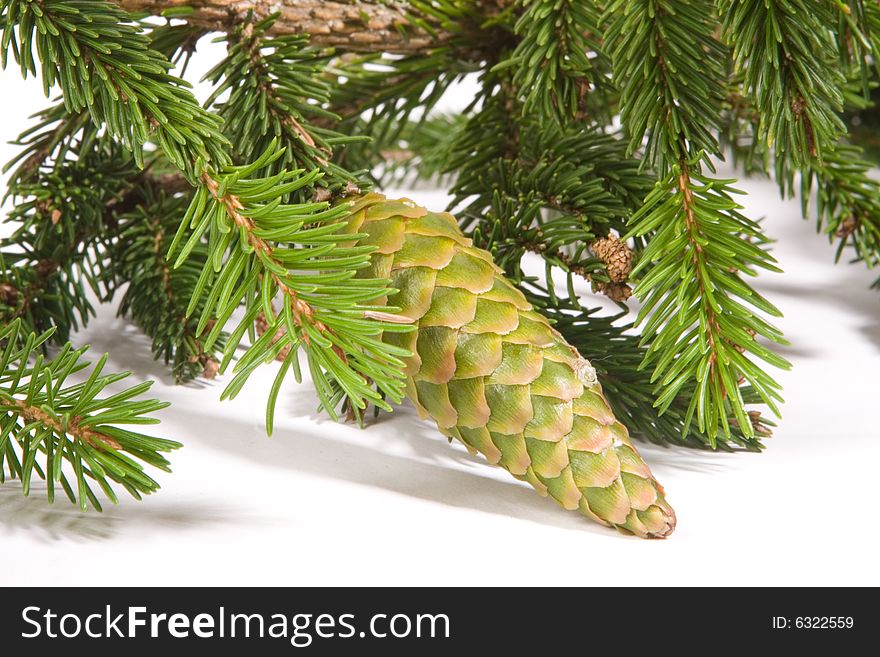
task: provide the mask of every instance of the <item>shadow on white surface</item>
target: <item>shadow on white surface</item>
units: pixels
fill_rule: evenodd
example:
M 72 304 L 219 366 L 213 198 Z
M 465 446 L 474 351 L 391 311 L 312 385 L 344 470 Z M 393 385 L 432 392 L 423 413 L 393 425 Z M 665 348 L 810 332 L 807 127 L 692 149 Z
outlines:
M 166 365 L 162 358 L 154 359 L 151 350 L 151 339 L 144 334 L 141 329 L 127 318 L 115 315 L 115 304 L 99 304 L 93 300 L 97 316 L 85 327 L 80 329 L 72 339 L 75 346 L 89 345 L 89 360 L 94 361 L 104 352 L 108 355 L 106 371 L 117 371 L 128 370 L 132 372 L 132 381 L 153 380 L 166 386 L 173 387 L 177 386 L 170 365 Z M 197 389 L 210 388 L 215 384 L 211 381 L 199 377 L 180 385 L 186 388 Z
M 192 530 L 215 524 L 234 523 L 236 519 L 227 509 L 208 504 L 175 501 L 173 505 L 164 505 L 156 499 L 147 498 L 139 503 L 130 500 L 118 507 L 103 501 L 104 513 L 92 511 L 83 512 L 64 497 L 62 491 L 54 504 L 47 504 L 44 487 L 34 485 L 28 497 L 23 496 L 17 481 L 8 481 L 0 487 L 0 528 L 6 533 L 25 532 L 35 540 L 50 542 L 62 540 L 85 541 L 103 541 L 113 539 L 122 531 L 177 532 Z
M 284 469 L 376 488 L 438 504 L 471 509 L 579 532 L 589 531 L 615 538 L 615 533 L 587 521 L 578 514 L 562 510 L 551 499 L 538 497 L 529 485 L 492 478 L 491 466 L 450 445 L 429 426 L 413 416 L 383 423 L 381 441 L 354 427 L 333 425 L 327 429 L 347 435 L 348 440 L 339 439 L 323 431 L 312 431 L 302 427 L 277 427 L 274 437 L 268 438 L 250 422 L 192 412 L 179 407 L 176 414 L 189 427 L 199 427 L 198 433 L 178 437 L 187 445 L 196 445 L 201 450 L 207 447 L 228 453 L 245 463 L 249 461 L 263 468 Z M 328 508 L 325 512 L 348 514 L 351 508 Z M 315 499 L 296 499 L 290 503 L 315 504 Z M 359 444 L 357 434 L 363 434 L 364 441 Z M 292 418 L 285 412 L 289 424 Z
M 691 472 L 706 474 L 720 473 L 737 464 L 731 459 L 747 458 L 750 453 L 743 451 L 738 451 L 734 453 L 716 452 L 694 448 L 665 445 L 659 445 L 636 440 L 635 445 L 645 460 L 650 466 L 656 478 L 662 482 L 665 474 L 676 471 Z
M 784 309 L 786 299 L 813 305 L 815 322 L 819 326 L 826 324 L 831 329 L 839 311 L 858 323 L 857 330 L 875 347 L 880 349 L 880 294 L 870 286 L 876 276 L 859 264 L 840 263 L 837 268 L 840 273 L 833 280 L 818 283 L 806 282 L 800 285 L 782 284 L 775 281 L 761 281 L 760 292 Z M 816 349 L 786 346 L 774 347 L 785 356 L 802 356 L 806 358 L 819 358 L 823 355 Z

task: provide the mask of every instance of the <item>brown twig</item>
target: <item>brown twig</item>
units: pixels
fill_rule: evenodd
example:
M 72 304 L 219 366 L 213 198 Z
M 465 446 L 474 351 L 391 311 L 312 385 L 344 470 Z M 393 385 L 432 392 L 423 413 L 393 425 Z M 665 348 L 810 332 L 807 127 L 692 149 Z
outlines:
M 114 439 L 104 434 L 78 426 L 83 418 L 79 416 L 72 417 L 68 423 L 66 430 L 62 424 L 45 411 L 38 407 L 30 405 L 23 400 L 15 399 L 12 404 L 13 409 L 23 418 L 31 422 L 38 422 L 50 428 L 57 434 L 66 434 L 78 439 L 96 449 L 104 450 L 108 447 L 117 450 L 123 449 L 122 445 Z
M 255 227 L 253 221 L 243 213 L 243 206 L 239 198 L 231 194 L 219 195 L 219 185 L 208 173 L 202 173 L 201 180 L 218 202 L 222 203 L 228 215 L 237 226 L 243 229 L 249 244 L 257 255 L 272 259 L 273 250 L 271 245 L 265 240 L 255 234 Z M 314 317 L 314 309 L 307 303 L 300 299 L 296 292 L 291 288 L 274 272 L 268 273 L 290 306 L 295 324 L 300 328 L 309 325 L 322 334 L 332 335 L 332 331 L 322 322 Z M 347 356 L 335 343 L 333 349 L 343 362 L 347 362 Z M 310 340 L 308 332 L 302 331 L 300 337 L 307 345 Z
M 351 51 L 410 54 L 429 51 L 446 44 L 454 35 L 437 24 L 431 32 L 412 23 L 408 17 L 409 4 L 395 0 L 356 0 L 349 2 L 333 0 L 122 0 L 118 3 L 127 11 L 159 15 L 166 10 L 179 7 L 191 8 L 192 12 L 181 17 L 191 25 L 212 31 L 230 31 L 244 20 L 251 11 L 256 18 L 260 19 L 278 11 L 279 17 L 269 32 L 274 35 L 309 34 L 314 45 L 338 47 Z
M 599 238 L 591 243 L 590 247 L 594 254 L 601 260 L 608 270 L 610 282 L 595 280 L 594 275 L 569 255 L 560 249 L 548 249 L 546 243 L 519 238 L 518 242 L 527 250 L 542 256 L 551 258 L 560 263 L 565 270 L 591 283 L 592 291 L 604 294 L 614 301 L 625 301 L 632 296 L 632 288 L 626 283 L 631 268 L 632 252 L 626 244 L 613 236 L 605 238 Z M 596 244 L 609 239 L 617 240 L 619 246 L 606 255 L 611 259 L 613 255 L 614 261 L 607 261 L 593 248 Z M 624 249 L 628 257 L 619 254 Z M 623 266 L 623 260 L 628 260 L 628 266 Z
M 681 172 L 678 178 L 678 185 L 682 198 L 682 206 L 685 213 L 685 223 L 688 234 L 688 240 L 693 250 L 692 258 L 697 272 L 701 271 L 701 260 L 703 249 L 698 239 L 701 232 L 699 222 L 695 216 L 693 195 L 689 173 L 689 168 L 685 162 L 681 162 Z M 720 328 L 716 314 L 710 303 L 705 305 L 706 318 L 706 338 L 710 352 L 709 359 L 709 377 L 713 377 L 715 372 L 715 365 L 717 358 L 715 339 L 716 334 L 720 333 Z M 697 275 L 696 280 L 700 290 L 700 298 L 705 299 L 705 285 L 701 276 Z

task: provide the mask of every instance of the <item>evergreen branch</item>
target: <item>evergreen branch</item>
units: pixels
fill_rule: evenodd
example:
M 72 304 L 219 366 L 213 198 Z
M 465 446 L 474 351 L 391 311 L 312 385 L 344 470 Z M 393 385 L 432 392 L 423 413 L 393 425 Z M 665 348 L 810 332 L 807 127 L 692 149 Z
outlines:
M 308 45 L 309 37 L 300 35 L 270 38 L 266 35 L 279 17 L 275 14 L 257 22 L 248 19 L 227 36 L 228 54 L 204 77 L 217 86 L 205 105 L 213 108 L 224 120 L 224 133 L 235 146 L 236 162 L 242 163 L 251 162 L 263 153 L 274 138 L 284 150 L 283 156 L 274 161 L 269 175 L 285 169 L 319 169 L 325 173 L 320 183 L 338 188 L 354 181 L 354 176 L 331 161 L 334 148 L 358 141 L 367 141 L 367 137 L 347 137 L 336 131 L 317 125 L 314 120 L 335 123 L 340 117 L 322 108 L 330 101 L 330 85 L 320 77 L 329 59 L 328 55 Z M 304 189 L 299 200 L 304 200 L 314 190 Z M 221 103 L 217 99 L 227 91 L 230 97 Z
M 37 121 L 18 136 L 14 144 L 23 147 L 15 157 L 4 165 L 2 171 L 6 173 L 15 167 L 9 177 L 7 196 L 19 185 L 34 181 L 39 171 L 46 166 L 59 166 L 78 152 L 86 152 L 97 147 L 100 140 L 100 126 L 90 121 L 89 110 L 85 109 L 70 114 L 62 101 L 29 117 Z M 176 53 L 191 49 L 198 34 L 185 25 L 150 25 L 149 37 L 152 47 L 170 58 L 176 58 Z
M 621 120 L 629 141 L 629 154 L 644 146 L 644 161 L 664 176 L 672 166 L 703 152 L 706 156 L 719 153 L 716 135 L 724 92 L 723 88 L 725 51 L 714 35 L 715 24 L 713 4 L 707 0 L 688 2 L 681 0 L 615 0 L 607 6 L 604 18 L 608 25 L 605 35 L 606 47 L 613 62 L 615 84 L 621 89 Z
M 21 185 L 34 182 L 41 170 L 53 161 L 56 167 L 64 162 L 74 149 L 86 151 L 90 149 L 97 135 L 97 131 L 85 111 L 69 115 L 63 104 L 56 104 L 31 116 L 38 121 L 22 133 L 12 143 L 22 147 L 18 154 L 3 166 L 3 173 L 11 171 L 7 185 L 6 197 L 10 195 L 15 188 Z
M 729 439 L 731 415 L 750 437 L 751 427 L 740 385 L 748 383 L 759 398 L 777 413 L 778 384 L 748 357 L 747 353 L 776 367 L 788 368 L 790 364 L 758 342 L 756 336 L 783 344 L 782 335 L 743 303 L 774 317 L 780 312 L 743 281 L 738 272 L 754 276 L 757 268 L 778 271 L 771 256 L 761 247 L 768 241 L 756 224 L 738 212 L 739 206 L 732 199 L 731 181 L 710 179 L 693 170 L 698 160 L 677 168 L 648 195 L 644 206 L 632 216 L 633 235 L 653 234 L 633 274 L 644 273 L 634 292 L 644 301 L 636 324 L 642 324 L 642 344 L 649 345 L 643 365 L 654 364 L 653 380 L 662 390 L 655 404 L 663 413 L 688 383 L 697 383 L 685 423 L 686 431 L 693 417 L 714 446 L 719 430 Z
M 776 152 L 778 181 L 784 192 L 793 195 L 797 189 L 800 193 L 803 217 L 807 219 L 811 215 L 810 200 L 816 197 L 816 228 L 827 234 L 830 241 L 838 240 L 835 259 L 839 260 L 847 246 L 853 246 L 857 258 L 873 268 L 880 259 L 880 184 L 868 174 L 874 165 L 865 159 L 863 150 L 842 140 L 832 148 L 826 147 L 824 157 L 811 157 L 800 164 L 800 185 L 795 185 L 794 163 L 787 160 L 784 153 Z M 732 109 L 748 126 L 753 136 L 759 135 L 761 117 L 754 100 L 732 93 L 729 97 Z M 880 8 L 854 8 L 844 23 L 853 31 L 845 41 L 859 40 L 862 45 L 850 44 L 854 52 L 860 52 L 866 38 L 858 32 L 858 26 L 869 21 L 864 17 L 876 15 L 880 27 Z M 754 138 L 745 161 L 747 171 L 755 161 L 768 162 L 769 153 L 762 143 Z M 857 24 L 850 25 L 850 18 L 854 15 L 861 18 Z
M 711 167 L 707 155 L 720 153 L 715 135 L 721 131 L 720 117 L 725 98 L 724 49 L 714 36 L 713 4 L 647 0 L 636 3 L 615 2 L 605 11 L 610 23 L 605 36 L 614 62 L 616 82 L 621 86 L 622 121 L 631 139 L 630 149 L 637 149 L 646 137 L 645 160 L 655 165 L 663 177 L 631 220 L 631 236 L 644 237 L 648 243 L 633 274 L 646 273 L 635 289 L 643 304 L 636 323 L 643 324 L 641 345 L 648 346 L 642 366 L 653 365 L 652 382 L 658 385 L 656 405 L 663 414 L 688 386 L 696 385 L 682 428 L 687 433 L 694 416 L 700 432 L 715 446 L 719 432 L 729 440 L 733 421 L 748 438 L 755 432 L 747 411 L 741 385 L 748 383 L 758 398 L 775 411 L 779 385 L 744 354 L 748 352 L 774 366 L 787 367 L 788 363 L 753 339 L 758 335 L 780 343 L 783 337 L 776 329 L 754 315 L 740 300 L 769 314 L 778 316 L 778 311 L 743 282 L 737 272 L 755 275 L 755 267 L 774 269 L 771 258 L 761 246 L 766 240 L 758 226 L 739 213 L 740 207 L 731 198 L 731 181 L 713 180 L 699 173 L 701 160 Z
M 382 342 L 382 333 L 411 330 L 410 319 L 396 316 L 377 301 L 390 294 L 386 281 L 356 277 L 358 270 L 368 266 L 371 248 L 349 244 L 361 236 L 346 234 L 343 218 L 352 210 L 346 202 L 332 208 L 326 203 L 289 204 L 282 199 L 315 182 L 321 172 L 285 171 L 267 178 L 249 178 L 253 173 L 263 170 L 282 154 L 273 143 L 259 159 L 246 167 L 228 167 L 219 172 L 204 167 L 199 174 L 203 184 L 195 195 L 168 254 L 177 254 L 175 268 L 181 265 L 206 233 L 210 235 L 208 260 L 196 284 L 187 314 L 192 314 L 203 295 L 207 295 L 196 329 L 199 334 L 213 321 L 215 325 L 201 345 L 209 350 L 239 304 L 245 303 L 244 318 L 231 333 L 219 371 L 225 371 L 246 331 L 250 330 L 261 311 L 267 325 L 264 334 L 253 342 L 233 368 L 235 375 L 222 396 L 234 398 L 256 367 L 275 358 L 283 349 L 289 349 L 270 396 L 267 408 L 267 429 L 271 433 L 277 396 L 282 380 L 291 367 L 299 381 L 298 351 L 303 347 L 323 407 L 335 420 L 337 407 L 346 401 L 354 408 L 363 409 L 368 402 L 387 409 L 384 397 L 400 402 L 403 395 L 403 359 L 409 352 Z M 271 301 L 280 294 L 282 307 L 277 313 Z M 185 244 L 181 244 L 185 230 L 191 231 Z
M 404 129 L 421 130 L 422 122 L 430 119 L 432 110 L 447 91 L 467 74 L 482 71 L 482 60 L 494 61 L 510 46 L 511 34 L 505 22 L 491 17 L 494 10 L 479 4 L 454 0 L 441 2 L 412 2 L 413 12 L 438 22 L 456 35 L 449 43 L 428 52 L 400 57 L 386 53 L 342 56 L 332 62 L 326 72 L 335 79 L 330 109 L 343 118 L 340 128 L 352 134 L 365 135 L 373 140 L 372 150 L 368 144 L 361 149 L 344 151 L 338 161 L 349 169 L 363 167 L 367 163 L 380 160 L 383 146 L 399 139 Z M 463 55 L 462 49 L 473 50 L 476 36 L 483 47 L 474 55 Z
M 863 97 L 868 98 L 870 93 L 870 75 L 877 70 L 873 55 L 877 52 L 877 29 L 880 25 L 880 13 L 875 2 L 864 2 L 860 0 L 834 0 L 837 20 L 836 25 L 832 24 L 840 62 L 843 67 L 845 77 L 849 80 L 857 80 Z
M 757 138 L 773 146 L 776 156 L 777 178 L 780 185 L 791 184 L 796 171 L 814 159 L 820 160 L 832 151 L 846 129 L 838 114 L 843 108 L 845 79 L 839 68 L 839 54 L 833 31 L 828 26 L 836 24 L 833 4 L 817 0 L 726 0 L 718 4 L 724 20 L 724 32 L 732 46 L 734 63 L 743 80 L 743 87 L 760 109 Z
M 24 495 L 29 494 L 34 474 L 46 480 L 48 500 L 52 502 L 59 484 L 69 499 L 86 511 L 89 505 L 100 511 L 102 507 L 90 483 L 96 484 L 113 503 L 118 501 L 111 483 L 117 483 L 137 499 L 158 489 L 159 484 L 144 472 L 144 464 L 168 471 L 168 462 L 161 453 L 181 447 L 179 443 L 134 432 L 118 425 L 158 423 L 149 414 L 166 407 L 168 403 L 138 399 L 153 382 L 145 382 L 106 397 L 98 397 L 109 386 L 127 377 L 129 373 L 102 375 L 106 354 L 93 366 L 86 382 L 67 385 L 67 378 L 90 366 L 82 357 L 87 348 L 73 349 L 68 343 L 50 360 L 37 351 L 49 337 L 49 332 L 40 335 L 23 333 L 21 321 L 15 320 L 0 331 L 0 450 L 0 481 L 5 480 L 4 465 L 10 477 L 21 479 Z
M 3 27 L 0 60 L 5 69 L 10 48 L 24 75 L 36 74 L 35 51 L 41 60 L 41 76 L 46 93 L 57 84 L 62 88 L 66 110 L 73 115 L 87 109 L 96 124 L 103 125 L 129 149 L 139 165 L 143 164 L 142 146 L 150 139 L 154 139 L 173 163 L 193 178 L 192 166 L 197 158 L 226 163 L 225 142 L 219 134 L 220 120 L 202 109 L 183 81 L 169 73 L 171 64 L 165 56 L 150 47 L 150 37 L 116 5 L 105 0 L 86 2 L 82 0 L 3 0 L 0 10 L 0 23 Z
M 857 258 L 872 268 L 880 264 L 880 183 L 869 174 L 874 165 L 862 158 L 862 151 L 854 146 L 842 144 L 820 161 L 814 160 L 805 167 L 801 177 L 801 195 L 803 216 L 807 217 L 809 213 L 809 202 L 815 190 L 817 229 L 826 233 L 831 241 L 838 239 L 835 259 L 839 259 L 847 246 L 853 247 Z
M 482 246 L 491 250 L 499 263 L 512 275 L 511 268 L 517 268 L 526 250 L 537 253 L 546 261 L 547 288 L 553 290 L 552 272 L 559 269 L 567 273 L 570 288 L 572 274 L 592 281 L 594 289 L 622 302 L 631 292 L 619 271 L 611 278 L 603 260 L 594 254 L 593 245 L 604 244 L 611 230 L 626 231 L 628 215 L 650 189 L 650 179 L 639 171 L 639 164 L 625 155 L 625 145 L 616 137 L 574 124 L 564 130 L 545 122 L 519 122 L 527 137 L 506 133 L 511 115 L 501 93 L 485 101 L 482 110 L 468 122 L 448 159 L 447 169 L 459 171 L 459 176 L 452 190 L 458 219 Z
M 734 418 L 730 418 L 731 426 L 730 436 L 718 435 L 713 443 L 694 423 L 687 421 L 690 401 L 696 393 L 695 384 L 691 381 L 675 396 L 664 413 L 658 414 L 654 406 L 656 394 L 650 372 L 641 366 L 645 356 L 646 347 L 640 344 L 640 337 L 632 332 L 633 324 L 620 323 L 624 315 L 600 316 L 598 308 L 586 309 L 574 302 L 562 303 L 553 300 L 533 286 L 528 286 L 528 298 L 542 313 L 554 322 L 554 327 L 582 353 L 588 354 L 615 413 L 628 428 L 632 435 L 657 443 L 671 443 L 694 447 L 732 449 L 738 447 L 753 451 L 762 449 L 761 438 L 770 435 L 769 423 L 756 410 L 748 413 L 751 431 L 743 432 Z M 748 402 L 760 401 L 748 390 L 743 390 L 744 399 Z
M 383 135 L 376 135 L 368 142 L 356 142 L 347 147 L 344 154 L 344 162 L 351 168 L 370 170 L 373 177 L 381 184 L 390 185 L 416 180 L 436 182 L 447 172 L 450 153 L 461 134 L 467 120 L 467 114 L 435 114 L 424 118 L 410 118 L 394 126 Z M 358 134 L 370 134 L 369 122 L 362 118 L 351 129 Z
M 582 306 L 570 281 L 567 296 L 560 295 L 553 287 L 549 271 L 544 282 L 526 274 L 522 267 L 523 247 L 544 256 L 548 262 L 569 272 L 575 268 L 562 257 L 558 264 L 541 252 L 544 245 L 540 238 L 520 229 L 510 232 L 503 230 L 504 223 L 496 221 L 496 229 L 489 235 L 484 235 L 478 230 L 473 233 L 475 243 L 500 255 L 495 260 L 504 266 L 506 275 L 514 281 L 540 313 L 549 318 L 560 333 L 582 353 L 588 356 L 597 373 L 615 413 L 634 435 L 653 442 L 682 444 L 687 446 L 729 449 L 740 447 L 754 451 L 763 448 L 759 439 L 770 435 L 769 423 L 756 409 L 747 413 L 750 423 L 746 431 L 741 430 L 735 417 L 728 417 L 730 428 L 729 435 L 722 433 L 712 440 L 689 419 L 689 406 L 696 393 L 696 382 L 687 382 L 674 396 L 665 412 L 658 414 L 655 407 L 657 388 L 650 371 L 643 367 L 648 348 L 634 332 L 632 324 L 620 323 L 623 313 L 612 316 L 600 316 L 598 308 L 589 309 Z M 742 387 L 740 392 L 747 404 L 761 401 L 749 387 Z M 602 270 L 588 274 L 595 281 Z
M 42 332 L 52 327 L 56 329 L 54 339 L 63 343 L 80 322 L 85 323 L 93 311 L 84 283 L 98 295 L 112 283 L 105 270 L 102 240 L 110 239 L 107 230 L 115 211 L 124 211 L 134 197 L 132 180 L 137 178 L 131 158 L 108 141 L 98 148 L 89 140 L 89 150 L 79 153 L 80 145 L 75 145 L 77 159 L 66 159 L 37 172 L 32 182 L 14 181 L 8 193 L 20 198 L 6 220 L 18 224 L 12 235 L 2 242 L 2 297 L 0 301 L 0 317 L 5 323 L 21 317 L 27 331 Z
M 524 116 L 538 115 L 564 123 L 570 120 L 583 120 L 586 115 L 585 95 L 599 86 L 604 86 L 604 72 L 611 68 L 602 51 L 598 38 L 600 34 L 600 11 L 594 3 L 577 0 L 521 0 L 524 10 L 516 23 L 515 32 L 522 37 L 512 54 L 495 67 L 496 71 L 511 67 L 514 71 L 512 82 L 526 94 L 521 108 Z
M 758 137 L 759 131 L 760 114 L 750 99 L 743 95 L 740 80 L 734 79 L 730 81 L 724 105 L 719 133 L 719 141 L 722 152 L 729 153 L 733 166 L 742 170 L 746 176 L 756 175 L 766 175 L 770 174 L 771 152 L 768 144 Z
M 177 267 L 189 256 L 210 226 L 209 259 L 196 283 L 187 314 L 194 312 L 212 277 L 230 285 L 208 296 L 195 333 L 201 337 L 214 310 L 222 313 L 199 348 L 206 352 L 213 348 L 235 307 L 244 299 L 262 299 L 264 307 L 278 291 L 286 298 L 281 315 L 265 314 L 273 325 L 289 324 L 285 340 L 292 345 L 290 359 L 283 365 L 267 409 L 267 428 L 271 432 L 279 384 L 295 360 L 300 346 L 304 346 L 325 407 L 335 417 L 333 406 L 341 401 L 362 409 L 369 399 L 386 407 L 382 394 L 394 400 L 402 399 L 402 350 L 382 344 L 381 332 L 403 329 L 400 318 L 361 303 L 387 295 L 385 282 L 364 280 L 355 292 L 332 283 L 351 278 L 368 257 L 363 249 L 349 249 L 331 241 L 321 228 L 301 230 L 307 221 L 344 214 L 344 208 L 320 214 L 321 203 L 309 206 L 281 204 L 284 197 L 318 181 L 319 172 L 299 177 L 300 170 L 286 171 L 264 179 L 246 180 L 261 167 L 270 166 L 286 152 L 274 140 L 255 164 L 234 169 L 221 168 L 222 182 L 208 173 L 207 165 L 228 162 L 224 140 L 216 134 L 220 119 L 198 106 L 183 82 L 168 73 L 169 62 L 162 54 L 149 48 L 150 40 L 115 5 L 62 0 L 10 0 L 3 4 L 5 54 L 11 44 L 24 73 L 34 70 L 33 43 L 41 57 L 45 86 L 60 82 L 69 112 L 88 108 L 96 124 L 105 119 L 109 128 L 142 164 L 147 119 L 161 151 L 198 189 L 175 238 L 178 242 L 188 228 L 194 229 L 181 251 Z M 227 390 L 227 396 L 235 395 L 258 363 L 268 360 L 264 344 L 256 341 L 236 366 L 237 375 Z M 255 208 L 277 223 L 264 235 L 258 235 L 246 203 L 259 203 Z M 254 323 L 255 313 L 249 313 L 225 351 L 223 368 L 228 365 L 243 334 Z M 269 245 L 272 240 L 296 244 L 294 237 L 313 238 L 309 230 L 318 230 L 317 242 L 303 242 L 292 248 Z M 289 264 L 308 270 L 343 267 L 341 273 L 323 269 L 306 279 L 289 271 Z M 64 48 L 78 54 L 75 67 L 63 66 L 57 55 Z M 216 275 L 231 245 L 230 269 Z M 214 306 L 223 290 L 223 306 Z M 230 301 L 234 286 L 240 294 Z
M 130 314 L 133 319 L 152 340 L 153 355 L 171 366 L 176 382 L 183 382 L 200 375 L 209 379 L 214 378 L 219 367 L 217 352 L 222 350 L 225 342 L 223 334 L 208 350 L 202 344 L 213 325 L 209 323 L 201 333 L 196 330 L 196 320 L 186 316 L 186 310 L 208 255 L 207 245 L 200 243 L 195 245 L 186 262 L 175 270 L 165 257 L 170 242 L 180 224 L 189 201 L 189 196 L 168 197 L 161 189 L 157 191 L 148 188 L 144 203 L 131 211 L 119 216 L 119 237 L 111 251 L 111 260 L 114 276 L 129 284 L 119 306 L 119 315 Z M 204 301 L 203 297 L 193 312 L 200 314 Z
M 381 158 L 382 145 L 400 139 L 405 126 L 418 130 L 447 91 L 467 74 L 479 70 L 478 66 L 459 60 L 451 48 L 440 48 L 426 55 L 397 58 L 386 55 L 363 55 L 333 62 L 327 71 L 336 78 L 330 105 L 332 111 L 342 117 L 340 128 L 351 134 L 363 135 L 373 140 L 357 152 L 349 154 L 348 149 L 338 155 L 338 162 L 349 169 L 362 168 L 367 163 Z

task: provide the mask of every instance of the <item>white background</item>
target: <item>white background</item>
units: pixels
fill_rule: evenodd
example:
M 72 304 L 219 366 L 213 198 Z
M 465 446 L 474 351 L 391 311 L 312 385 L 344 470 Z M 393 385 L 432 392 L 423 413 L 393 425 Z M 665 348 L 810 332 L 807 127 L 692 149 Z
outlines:
M 792 345 L 781 350 L 795 368 L 780 375 L 787 401 L 780 426 L 763 454 L 725 454 L 643 445 L 641 449 L 678 513 L 678 530 L 664 542 L 624 537 L 559 508 L 504 472 L 452 445 L 407 407 L 363 431 L 316 416 L 313 389 L 290 382 L 279 399 L 274 438 L 264 436 L 264 403 L 275 369 L 266 365 L 234 401 L 219 403 L 223 380 L 174 386 L 164 366 L 151 360 L 148 340 L 110 307 L 98 308 L 98 317 L 74 341 L 110 353 L 110 367 L 135 371 L 129 382 L 155 378 L 154 395 L 174 403 L 155 430 L 186 444 L 172 455 L 174 475 L 158 474 L 163 490 L 139 503 L 128 499 L 102 513 L 82 513 L 61 499 L 49 507 L 39 487 L 24 499 L 15 480 L 0 486 L 0 547 L 5 585 L 73 584 L 128 585 L 194 584 L 267 585 L 636 585 L 842 585 L 879 584 L 880 433 L 877 424 L 880 359 L 880 292 L 867 289 L 876 276 L 861 265 L 832 265 L 833 250 L 800 215 L 797 202 L 781 202 L 775 184 L 765 180 L 741 181 L 747 214 L 764 219 L 785 275 L 763 275 L 757 286 L 786 313 L 781 325 Z M 0 137 L 5 143 L 27 126 L 27 116 L 46 105 L 38 81 L 22 82 L 14 65 L 0 75 Z M 448 198 L 440 191 L 386 190 L 443 209 Z M 449 102 L 458 106 L 468 99 L 467 85 Z M 212 61 L 203 57 L 190 69 L 198 74 Z M 0 157 L 5 162 L 17 149 L 3 144 Z

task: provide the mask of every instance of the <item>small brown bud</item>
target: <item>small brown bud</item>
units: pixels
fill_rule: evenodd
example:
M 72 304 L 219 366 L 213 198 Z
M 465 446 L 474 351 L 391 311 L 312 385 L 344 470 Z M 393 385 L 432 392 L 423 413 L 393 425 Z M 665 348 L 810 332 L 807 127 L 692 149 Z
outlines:
M 845 238 L 855 232 L 859 226 L 859 219 L 855 216 L 850 216 L 841 222 L 835 235 L 839 238 Z
M 17 288 L 8 283 L 2 283 L 0 286 L 0 301 L 11 307 L 17 303 L 19 295 Z
M 315 190 L 313 197 L 314 202 L 325 202 L 331 199 L 332 195 L 329 189 L 322 187 L 320 187 Z
M 219 369 L 219 365 L 217 361 L 213 358 L 209 358 L 205 363 L 202 375 L 204 379 L 213 380 L 217 376 Z
M 610 233 L 608 236 L 596 239 L 590 245 L 591 252 L 605 264 L 608 275 L 612 282 L 619 283 L 625 282 L 628 278 L 632 267 L 632 252 L 625 242 Z
M 615 301 L 624 302 L 632 296 L 632 289 L 625 283 L 614 282 L 608 283 L 594 281 L 592 287 L 595 292 L 603 293 L 611 299 Z

